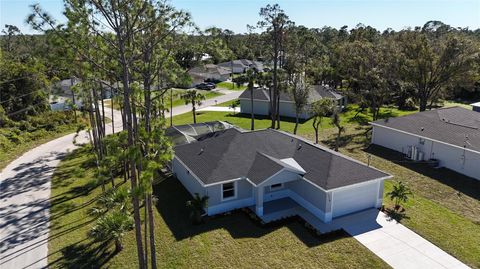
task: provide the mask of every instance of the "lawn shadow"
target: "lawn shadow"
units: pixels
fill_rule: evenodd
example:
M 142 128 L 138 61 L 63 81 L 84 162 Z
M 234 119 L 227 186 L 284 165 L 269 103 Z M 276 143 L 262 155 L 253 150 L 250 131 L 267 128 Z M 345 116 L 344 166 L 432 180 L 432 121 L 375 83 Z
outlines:
M 230 117 L 240 118 L 251 119 L 251 114 L 245 113 L 239 113 L 241 112 L 233 113 L 233 112 L 226 115 L 227 118 Z M 254 115 L 255 120 L 271 120 L 271 117 L 268 115 Z M 283 116 L 279 119 L 283 122 L 295 123 L 295 118 L 289 117 L 283 117 Z M 301 119 L 300 117 L 299 122 L 299 124 L 302 124 L 309 120 L 310 119 Z
M 480 181 L 446 168 L 434 168 L 424 162 L 405 162 L 403 154 L 399 152 L 380 146 L 373 144 L 363 151 L 395 163 L 418 173 L 431 178 L 454 189 L 463 194 L 475 199 L 480 200 Z
M 323 236 L 318 236 L 313 232 L 307 229 L 298 218 L 291 218 L 270 224 L 264 225 L 257 221 L 250 218 L 247 213 L 241 210 L 236 210 L 229 213 L 206 218 L 205 222 L 199 225 L 193 225 L 189 217 L 190 212 L 185 203 L 193 197 L 190 194 L 176 178 L 171 176 L 160 183 L 154 186 L 154 193 L 158 200 L 156 207 L 177 241 L 191 238 L 206 232 L 221 229 L 227 230 L 232 237 L 236 239 L 247 238 L 260 238 L 278 229 L 286 227 L 302 241 L 306 246 L 311 247 L 317 246 L 322 243 L 335 240 L 348 235 L 336 232 L 336 236 L 329 235 Z
M 107 242 L 99 244 L 92 242 L 85 243 L 79 242 L 68 246 L 60 250 L 62 257 L 48 264 L 48 267 L 52 267 L 54 265 L 60 268 L 101 268 L 113 257 L 117 254 L 110 246 L 111 244 Z
M 388 218 L 387 220 L 390 221 L 394 220 L 400 223 L 404 219 L 410 219 L 410 217 L 408 217 L 404 209 L 397 211 L 391 208 L 386 208 L 384 212 L 387 214 Z

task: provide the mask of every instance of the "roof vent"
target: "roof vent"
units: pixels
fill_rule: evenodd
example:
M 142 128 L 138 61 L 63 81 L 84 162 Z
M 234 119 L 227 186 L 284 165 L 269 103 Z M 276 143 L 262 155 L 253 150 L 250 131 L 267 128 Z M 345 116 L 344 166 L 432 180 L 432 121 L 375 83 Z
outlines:
M 199 154 L 197 155 L 201 155 L 204 151 L 204 148 L 201 148 Z
M 302 148 L 302 144 L 300 142 L 297 147 L 297 150 L 300 150 Z
M 423 132 L 424 131 L 424 127 L 421 127 L 421 131 Z

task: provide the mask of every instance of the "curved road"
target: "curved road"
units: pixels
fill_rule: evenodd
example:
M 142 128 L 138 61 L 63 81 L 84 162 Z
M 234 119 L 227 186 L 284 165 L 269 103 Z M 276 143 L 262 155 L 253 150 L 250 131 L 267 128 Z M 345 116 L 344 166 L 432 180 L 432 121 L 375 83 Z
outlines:
M 48 264 L 49 207 L 50 189 L 50 180 L 55 169 L 63 157 L 75 148 L 73 141 L 74 133 L 46 143 L 31 150 L 9 164 L 0 174 L 0 269 L 45 268 Z M 238 98 L 242 91 L 230 91 L 220 90 L 224 95 L 205 100 L 200 108 L 215 105 L 215 99 L 219 103 L 226 102 Z M 191 111 L 191 106 L 186 105 L 173 108 L 173 116 Z M 115 131 L 121 130 L 121 115 L 119 111 L 114 111 L 115 123 Z M 88 142 L 87 132 L 82 132 L 76 141 L 82 143 Z M 110 123 L 105 129 L 111 133 L 112 129 Z M 106 116 L 110 116 L 110 108 L 106 112 Z

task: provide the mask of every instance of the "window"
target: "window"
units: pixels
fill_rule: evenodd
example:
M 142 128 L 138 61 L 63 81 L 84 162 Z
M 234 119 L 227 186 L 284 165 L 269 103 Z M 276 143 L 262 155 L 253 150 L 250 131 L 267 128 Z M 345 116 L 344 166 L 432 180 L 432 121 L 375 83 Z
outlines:
M 270 185 L 270 189 L 271 191 L 283 188 L 283 183 L 276 183 L 278 184 L 274 184 Z
M 227 200 L 234 199 L 236 196 L 235 186 L 235 182 L 229 182 L 231 183 L 226 183 L 222 185 L 222 200 Z

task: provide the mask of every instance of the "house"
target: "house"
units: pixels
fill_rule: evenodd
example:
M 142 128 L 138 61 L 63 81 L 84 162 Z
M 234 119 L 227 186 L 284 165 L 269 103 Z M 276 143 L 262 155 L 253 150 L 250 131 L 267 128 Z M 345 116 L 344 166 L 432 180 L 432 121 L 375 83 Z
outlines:
M 473 103 L 471 104 L 473 111 L 480 112 L 480 102 L 475 102 L 477 103 Z
M 314 85 L 311 90 L 307 105 L 300 114 L 298 118 L 307 119 L 311 117 L 310 108 L 310 104 L 323 98 L 331 98 L 335 100 L 340 107 L 345 107 L 347 103 L 346 97 L 341 95 L 333 89 L 323 85 Z M 261 115 L 265 116 L 270 115 L 270 97 L 268 89 L 262 88 L 257 88 L 253 90 L 253 95 L 254 102 L 253 107 L 255 115 Z M 296 117 L 295 104 L 292 97 L 289 93 L 281 92 L 280 93 L 279 115 L 285 117 Z M 251 113 L 251 94 L 249 90 L 245 91 L 239 96 L 241 113 Z
M 253 69 L 257 72 L 263 72 L 264 70 L 264 66 L 263 62 L 251 60 L 243 59 L 239 59 L 237 60 L 229 61 L 220 63 L 217 65 L 227 69 L 235 74 L 240 74 L 245 72 L 249 69 Z
M 205 210 L 209 216 L 241 208 L 250 208 L 261 218 L 267 222 L 288 216 L 303 214 L 308 214 L 318 221 L 328 222 L 337 217 L 370 208 L 379 208 L 382 204 L 384 180 L 391 177 L 385 173 L 319 145 L 315 145 L 301 138 L 285 132 L 269 129 L 254 131 L 247 131 L 231 126 L 223 130 L 207 132 L 199 136 L 187 143 L 180 143 L 174 147 L 174 157 L 171 164 L 171 171 L 192 195 L 197 193 L 203 196 L 209 196 L 208 206 Z M 188 129 L 192 134 L 194 129 L 206 127 L 198 124 L 185 127 L 177 126 L 177 130 Z
M 401 152 L 414 161 L 429 161 L 436 164 L 438 161 L 438 166 L 447 168 L 476 179 L 480 181 L 480 113 L 460 107 L 451 107 L 415 113 L 411 115 L 394 118 L 383 119 L 370 123 L 373 127 L 372 143 L 378 145 Z
M 73 86 L 81 82 L 81 80 L 75 77 L 70 77 L 72 78 L 62 80 L 55 83 L 52 88 L 52 94 L 49 99 L 50 105 L 51 110 L 56 111 L 61 110 L 61 111 L 70 109 L 69 105 L 73 102 L 73 98 L 75 98 L 75 103 L 78 109 L 83 107 L 83 102 L 81 98 L 78 94 L 73 95 L 72 88 Z M 113 87 L 112 88 L 108 82 L 102 80 L 100 82 L 104 91 L 99 91 L 99 95 L 103 93 L 103 99 L 108 99 L 113 96 L 115 91 L 114 88 L 118 88 L 119 83 L 117 81 L 116 86 Z
M 207 80 L 218 81 L 225 81 L 229 79 L 230 75 L 230 70 L 220 66 L 212 64 L 205 64 L 207 65 L 195 67 L 188 71 L 189 74 L 192 79 L 192 83 L 189 87 L 194 87 L 194 86 Z

